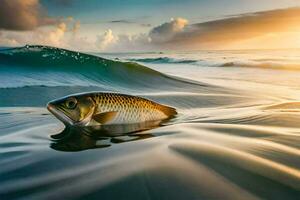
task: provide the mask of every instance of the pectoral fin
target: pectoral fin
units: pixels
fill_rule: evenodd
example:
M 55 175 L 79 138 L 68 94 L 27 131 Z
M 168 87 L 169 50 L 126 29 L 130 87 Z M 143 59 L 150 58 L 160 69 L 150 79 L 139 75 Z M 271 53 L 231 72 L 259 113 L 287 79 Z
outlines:
M 100 114 L 93 115 L 92 119 L 93 119 L 101 124 L 105 124 L 114 119 L 117 113 L 117 111 L 109 111 L 111 112 L 98 113 Z

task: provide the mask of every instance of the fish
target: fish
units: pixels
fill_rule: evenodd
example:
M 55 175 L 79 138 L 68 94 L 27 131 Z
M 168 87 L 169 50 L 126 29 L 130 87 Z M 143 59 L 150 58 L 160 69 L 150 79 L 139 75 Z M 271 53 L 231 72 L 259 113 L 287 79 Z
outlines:
M 49 102 L 47 105 L 47 109 L 58 119 L 67 126 L 84 127 L 94 128 L 95 130 L 99 130 L 103 127 L 116 127 L 120 131 L 124 130 L 124 125 L 134 125 L 134 131 L 138 131 L 138 129 L 142 129 L 146 126 L 156 125 L 160 122 L 174 117 L 178 114 L 175 108 L 165 105 L 160 104 L 145 98 L 125 94 L 117 93 L 93 92 L 89 92 L 87 93 L 82 93 L 69 95 Z

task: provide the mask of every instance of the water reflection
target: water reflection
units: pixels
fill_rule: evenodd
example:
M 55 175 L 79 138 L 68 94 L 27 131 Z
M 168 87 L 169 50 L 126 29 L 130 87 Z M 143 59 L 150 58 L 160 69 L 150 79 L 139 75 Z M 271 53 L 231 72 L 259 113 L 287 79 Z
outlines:
M 106 125 L 97 127 L 87 127 L 83 128 L 75 127 L 67 127 L 61 132 L 50 137 L 54 140 L 53 141 L 50 146 L 53 149 L 60 151 L 80 151 L 89 149 L 100 148 L 105 148 L 117 143 L 121 143 L 139 140 L 154 137 L 152 134 L 148 134 L 142 131 L 153 129 L 162 126 L 162 121 L 154 121 L 148 122 L 134 124 Z

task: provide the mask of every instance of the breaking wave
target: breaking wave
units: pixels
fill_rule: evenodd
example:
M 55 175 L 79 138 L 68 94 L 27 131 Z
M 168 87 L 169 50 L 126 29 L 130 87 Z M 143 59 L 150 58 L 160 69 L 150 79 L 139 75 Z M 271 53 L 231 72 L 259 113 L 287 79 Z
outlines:
M 134 62 L 123 62 L 111 60 L 96 56 L 83 53 L 45 46 L 27 46 L 23 47 L 0 50 L 0 78 L 1 82 L 0 89 L 0 98 L 3 100 L 0 105 L 7 105 L 12 103 L 10 99 L 13 95 L 15 101 L 12 105 L 22 105 L 27 97 L 26 103 L 30 101 L 32 105 L 40 105 L 44 103 L 48 100 L 72 93 L 89 91 L 93 90 L 110 91 L 128 93 L 155 92 L 166 91 L 186 91 L 190 92 L 195 91 L 208 91 L 208 85 L 186 79 L 170 76 Z M 37 94 L 43 94 L 38 98 L 33 97 Z
M 56 48 L 45 46 L 27 46 L 23 47 L 0 50 L 0 72 L 2 81 L 1 88 L 10 88 L 32 86 L 93 86 L 110 87 L 107 89 L 122 88 L 137 88 L 156 89 L 157 83 L 161 87 L 169 87 L 175 85 L 195 84 L 189 81 L 169 76 L 134 62 L 123 62 L 111 60 L 88 54 Z

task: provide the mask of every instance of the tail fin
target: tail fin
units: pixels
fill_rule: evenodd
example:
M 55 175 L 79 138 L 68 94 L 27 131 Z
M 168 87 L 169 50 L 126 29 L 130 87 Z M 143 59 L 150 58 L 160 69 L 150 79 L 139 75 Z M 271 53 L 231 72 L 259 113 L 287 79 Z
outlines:
M 162 104 L 160 108 L 161 110 L 161 111 L 169 117 L 172 117 L 176 115 L 177 113 L 176 109 L 168 106 L 163 105 Z

